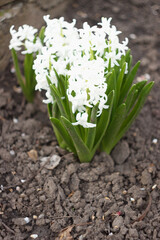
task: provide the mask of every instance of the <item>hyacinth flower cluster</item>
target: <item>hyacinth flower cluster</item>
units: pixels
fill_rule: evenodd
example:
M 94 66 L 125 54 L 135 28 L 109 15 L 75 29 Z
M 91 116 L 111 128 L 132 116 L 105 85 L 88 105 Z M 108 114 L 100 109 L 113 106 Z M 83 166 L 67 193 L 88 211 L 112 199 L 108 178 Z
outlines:
M 48 104 L 48 111 L 51 122 L 60 147 L 64 148 L 74 153 L 79 158 L 80 162 L 90 162 L 97 150 L 104 151 L 109 154 L 114 147 L 128 129 L 138 114 L 143 104 L 153 85 L 153 82 L 142 81 L 137 83 L 133 83 L 137 71 L 140 63 L 138 61 L 132 69 L 132 57 L 128 48 L 128 38 L 121 42 L 118 36 L 121 32 L 117 30 L 115 26 L 111 25 L 111 18 L 102 18 L 101 22 L 96 25 L 91 27 L 86 21 L 83 25 L 83 28 L 78 29 L 75 25 L 76 21 L 74 20 L 70 23 L 66 22 L 62 16 L 60 19 L 51 19 L 48 14 L 44 19 L 46 23 L 46 27 L 41 32 L 40 37 L 42 45 L 37 52 L 36 57 L 33 63 L 33 70 L 35 74 L 37 83 L 35 88 L 40 91 L 45 89 L 46 95 L 46 99 L 42 101 Z
M 35 60 L 37 53 L 38 55 L 41 51 L 42 45 L 42 37 L 43 27 L 39 35 L 38 37 L 37 35 L 38 29 L 31 27 L 33 26 L 24 25 L 19 27 L 18 31 L 15 30 L 13 25 L 10 29 L 10 33 L 12 37 L 10 41 L 9 49 L 11 50 L 16 74 L 18 82 L 27 101 L 29 102 L 33 102 L 35 90 L 36 83 L 35 74 L 33 68 L 33 61 Z M 24 62 L 23 73 L 21 70 L 18 59 L 18 52 L 20 52 L 23 56 L 24 54 Z

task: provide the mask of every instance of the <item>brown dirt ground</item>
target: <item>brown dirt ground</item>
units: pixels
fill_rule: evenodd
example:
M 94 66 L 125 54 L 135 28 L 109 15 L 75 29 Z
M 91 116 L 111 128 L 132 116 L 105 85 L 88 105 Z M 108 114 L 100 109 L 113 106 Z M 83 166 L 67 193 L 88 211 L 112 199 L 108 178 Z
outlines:
M 127 36 L 129 40 L 129 46 L 132 50 L 134 61 L 141 59 L 140 77 L 147 73 L 155 83 L 154 87 L 142 111 L 128 132 L 109 156 L 104 153 L 96 154 L 91 164 L 80 164 L 74 156 L 58 147 L 47 114 L 46 106 L 41 103 L 41 98 L 38 94 L 34 104 L 27 104 L 19 91 L 14 74 L 11 73 L 12 61 L 0 79 L 0 208 L 0 239 L 11 240 L 35 239 L 42 240 L 65 240 L 69 239 L 86 240 L 122 239 L 153 240 L 160 239 L 160 114 L 160 76 L 160 41 L 160 9 L 159 0 L 133 0 L 129 1 L 103 0 L 82 1 L 74 1 L 63 14 L 68 21 L 76 17 L 79 27 L 85 20 L 94 25 L 102 17 L 113 17 L 113 22 L 123 33 L 122 37 Z M 50 162 L 55 159 L 60 162 L 54 169 Z

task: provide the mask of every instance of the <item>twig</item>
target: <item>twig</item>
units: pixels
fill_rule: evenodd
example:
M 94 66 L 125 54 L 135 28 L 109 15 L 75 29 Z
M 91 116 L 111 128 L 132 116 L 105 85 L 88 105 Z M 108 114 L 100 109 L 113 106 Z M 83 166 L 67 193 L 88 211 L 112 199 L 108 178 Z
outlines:
M 10 228 L 2 221 L 1 224 L 2 222 L 2 224 L 6 229 L 7 230 L 11 233 L 15 234 L 15 232 Z
M 150 209 L 152 201 L 152 198 L 150 193 L 148 191 L 149 199 L 148 204 L 145 210 L 140 217 L 139 217 L 133 222 L 138 222 L 143 220 L 147 214 Z

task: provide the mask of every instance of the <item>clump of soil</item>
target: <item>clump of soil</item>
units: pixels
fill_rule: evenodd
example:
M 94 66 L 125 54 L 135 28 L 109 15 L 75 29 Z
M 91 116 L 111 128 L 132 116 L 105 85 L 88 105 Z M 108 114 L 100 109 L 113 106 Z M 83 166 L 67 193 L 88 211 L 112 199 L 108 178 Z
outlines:
M 135 0 L 129 1 L 90 1 L 83 0 L 71 4 L 63 15 L 69 20 L 76 18 L 80 24 L 85 20 L 94 25 L 101 16 L 112 17 L 115 25 L 122 30 L 125 36 L 129 36 L 130 44 L 135 60 L 142 59 L 141 69 L 139 73 L 141 79 L 146 72 L 148 77 L 155 81 L 155 85 L 143 109 L 131 128 L 109 156 L 104 153 L 97 153 L 91 163 L 80 164 L 72 154 L 58 147 L 47 113 L 46 106 L 41 102 L 41 98 L 38 94 L 33 105 L 25 102 L 23 97 L 18 88 L 15 77 L 10 71 L 12 63 L 10 63 L 5 73 L 0 79 L 0 129 L 1 133 L 0 140 L 0 231 L 0 239 L 8 240 L 13 239 L 38 239 L 42 240 L 57 239 L 99 240 L 104 239 L 143 239 L 160 239 L 160 233 L 159 229 L 160 219 L 159 213 L 160 209 L 160 166 L 159 162 L 160 152 L 160 97 L 159 72 L 158 63 L 160 59 L 159 30 L 159 12 L 158 1 Z

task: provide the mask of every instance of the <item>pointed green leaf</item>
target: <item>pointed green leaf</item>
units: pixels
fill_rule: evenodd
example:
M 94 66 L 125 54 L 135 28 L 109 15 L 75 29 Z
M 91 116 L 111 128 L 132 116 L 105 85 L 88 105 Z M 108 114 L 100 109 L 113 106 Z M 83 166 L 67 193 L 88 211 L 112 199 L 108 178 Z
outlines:
M 61 122 L 59 122 L 61 121 L 55 118 L 51 117 L 50 118 L 50 119 L 52 123 L 56 129 L 59 133 L 61 137 L 64 141 L 66 145 L 66 147 L 67 145 L 69 149 L 76 154 L 76 151 L 74 145 L 70 136 L 66 130 L 63 126 Z
M 94 128 L 88 128 L 87 131 L 88 129 L 87 134 L 86 143 L 87 147 L 91 150 L 93 146 L 96 134 L 96 127 L 92 127 Z M 96 124 L 97 122 L 97 116 L 98 104 L 94 106 L 92 110 L 91 115 L 90 121 L 91 123 Z
M 113 71 L 108 73 L 106 77 L 107 87 L 107 94 L 108 94 L 113 90 L 115 90 L 115 86 L 114 83 L 115 85 L 114 76 L 114 69 Z
M 126 99 L 127 112 L 133 107 L 135 103 L 138 98 L 138 97 L 140 94 L 147 81 L 145 79 L 144 81 L 140 81 L 142 82 L 137 83 L 132 86 Z M 132 87 L 135 89 L 134 93 L 130 91 L 134 91 L 132 89 Z
M 52 84 L 48 85 L 50 86 L 51 93 L 56 101 L 57 104 L 62 116 L 67 116 L 67 113 L 63 105 L 63 100 L 62 100 L 60 95 L 58 91 L 54 85 Z
M 40 38 L 42 45 L 44 40 L 45 34 L 44 36 L 45 28 L 46 27 L 42 26 L 39 33 L 39 38 Z
M 121 95 L 120 94 L 120 99 L 119 103 L 121 104 L 126 96 L 131 86 L 136 74 L 140 64 L 140 62 L 137 62 L 133 68 L 132 70 L 127 77 L 127 78 L 122 88 Z
M 133 87 L 131 87 L 126 99 L 125 104 L 126 102 L 126 111 L 128 112 L 132 106 L 132 102 L 134 104 L 135 97 L 137 97 L 138 91 L 136 88 L 136 87 L 135 83 L 134 85 L 131 86 Z
M 18 62 L 18 58 L 15 50 L 13 49 L 11 49 L 11 51 L 12 55 L 15 68 L 16 72 L 16 74 L 18 82 L 20 85 L 22 89 L 23 93 L 25 93 L 25 92 L 24 77 L 22 76 L 19 66 Z
M 117 136 L 115 140 L 114 145 L 119 141 L 124 134 L 129 128 L 139 113 L 141 109 L 144 104 L 145 100 L 148 95 L 150 91 L 153 86 L 154 82 L 151 82 L 146 85 L 145 85 L 140 94 L 139 99 L 138 99 L 136 104 L 131 112 L 124 121 Z
M 93 156 L 92 157 L 91 153 L 88 148 L 84 143 L 76 131 L 74 127 L 71 122 L 69 122 L 66 118 L 62 116 L 61 118 L 63 123 L 71 138 L 74 144 L 78 157 L 81 163 L 82 162 L 90 162 Z
M 112 110 L 114 95 L 114 90 L 108 95 L 108 99 L 107 103 L 109 106 L 109 108 L 107 109 L 103 109 L 102 113 L 97 124 L 97 128 L 95 140 L 94 147 L 92 151 L 93 151 L 93 155 L 94 153 L 97 149 L 98 148 L 101 141 L 103 137 L 104 136 L 110 121 L 111 114 Z
M 119 98 L 122 84 L 124 76 L 126 65 L 126 63 L 124 63 L 118 77 L 117 81 L 117 85 L 116 98 L 116 103 L 118 103 Z
M 121 126 L 126 116 L 126 104 L 122 103 L 118 108 L 110 124 L 109 125 L 104 137 L 102 141 L 102 145 L 101 149 L 105 151 L 109 154 L 111 150 L 115 139 L 117 134 L 118 133 Z

